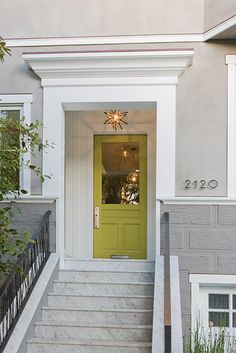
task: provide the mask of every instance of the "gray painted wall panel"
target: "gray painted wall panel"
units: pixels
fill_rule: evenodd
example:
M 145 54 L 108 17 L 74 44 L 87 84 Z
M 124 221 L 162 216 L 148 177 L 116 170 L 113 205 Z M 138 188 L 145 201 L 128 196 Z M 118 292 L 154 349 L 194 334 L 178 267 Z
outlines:
M 227 67 L 225 64 L 225 54 L 230 51 L 234 52 L 235 47 L 229 45 L 201 44 L 194 46 L 194 54 L 193 65 L 181 76 L 177 90 L 177 110 L 176 143 L 176 196 L 225 196 L 227 191 L 226 179 L 227 159 Z M 196 188 L 193 184 L 191 189 L 185 191 L 185 179 L 193 181 L 203 179 L 207 182 L 214 179 L 218 181 L 219 187 L 213 190 L 207 188 L 205 189 Z
M 14 214 L 12 221 L 14 227 L 20 231 L 24 231 L 28 232 L 32 235 L 39 225 L 41 221 L 44 214 L 49 210 L 52 212 L 49 219 L 50 227 L 50 248 L 51 252 L 56 252 L 56 202 L 52 203 L 11 203 L 10 205 Z M 9 204 L 1 203 L 0 207 L 9 206 Z
M 207 30 L 226 20 L 234 15 L 236 15 L 236 4 L 235 0 L 226 0 L 222 1 L 210 0 L 205 0 L 205 19 L 204 23 L 205 27 L 205 30 Z
M 171 245 L 171 255 L 175 255 L 179 256 L 180 276 L 181 300 L 182 304 L 182 314 L 184 335 L 187 336 L 190 326 L 190 293 L 189 273 L 196 273 L 221 274 L 232 274 L 236 275 L 236 259 L 235 255 L 236 243 L 236 210 L 236 206 L 212 206 L 208 205 L 184 206 L 176 204 L 177 205 L 163 205 L 160 212 L 169 211 L 171 223 L 170 231 Z M 202 224 L 200 217 L 197 225 L 197 215 L 205 212 L 208 216 L 209 224 Z M 161 237 L 162 253 L 163 251 L 163 240 L 164 233 L 162 228 Z M 185 241 L 183 242 L 179 234 L 185 234 Z M 174 218 L 176 213 L 178 213 L 178 219 Z M 179 238 L 179 246 L 176 238 Z M 225 222 L 222 224 L 222 218 Z M 220 218 L 219 215 L 225 216 Z M 182 223 L 180 220 L 182 215 Z
M 170 210 L 170 224 L 176 225 L 187 224 L 195 224 L 206 225 L 210 225 L 212 220 L 212 213 L 210 208 L 207 209 L 203 206 L 197 206 L 181 205 L 177 207 L 174 205 L 169 205 L 168 209 Z M 173 228 L 175 231 L 174 227 Z
M 45 0 L 37 1 L 33 0 L 1 0 L 1 12 L 5 16 L 1 16 L 0 29 L 1 36 L 8 38 L 31 37 L 90 36 L 127 34 L 176 33 L 190 33 L 194 32 L 198 33 L 203 31 L 203 11 L 204 7 L 203 0 L 180 0 L 176 1 L 168 0 L 163 1 L 129 0 L 120 0 L 115 2 L 108 0 L 81 0 L 77 1 L 71 0 L 53 0 L 49 1 Z

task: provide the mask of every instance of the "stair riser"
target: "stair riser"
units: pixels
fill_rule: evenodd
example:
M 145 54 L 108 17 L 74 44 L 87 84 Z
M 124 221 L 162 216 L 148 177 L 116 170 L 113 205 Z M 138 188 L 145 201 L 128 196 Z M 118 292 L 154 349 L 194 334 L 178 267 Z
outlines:
M 123 272 L 130 271 L 142 271 L 153 272 L 154 270 L 154 263 L 152 262 L 138 261 L 126 261 L 122 260 L 118 261 L 99 261 L 95 260 L 91 261 L 71 260 L 65 260 L 64 264 L 64 268 L 67 269 L 73 269 L 81 271 L 125 271 Z
M 74 345 L 46 344 L 36 344 L 28 343 L 27 346 L 28 348 L 27 353 L 82 353 L 151 353 L 151 348 L 122 347 L 118 347 L 90 346 L 78 346 Z
M 73 281 L 74 280 L 80 282 L 96 282 L 100 283 L 105 282 L 118 282 L 122 283 L 143 282 L 153 282 L 154 280 L 154 275 L 153 273 L 145 272 L 144 273 L 140 272 L 135 273 L 119 272 L 86 272 L 79 271 L 81 272 L 67 271 L 60 271 L 59 274 L 59 280 Z
M 128 298 L 98 297 L 85 297 L 65 295 L 61 296 L 57 295 L 48 295 L 48 305 L 51 307 L 73 308 L 82 309 L 95 309 L 99 310 L 106 309 L 153 309 L 153 298 Z
M 153 316 L 152 312 L 138 312 L 134 313 L 126 312 L 116 312 L 94 311 L 88 311 L 66 310 L 60 310 L 46 308 L 42 310 L 42 319 L 48 321 L 65 321 L 72 322 L 79 321 L 85 323 L 96 323 L 96 322 L 109 324 L 148 324 L 148 325 L 152 324 L 152 316 Z
M 143 284 L 107 284 L 87 283 L 59 282 L 55 282 L 54 285 L 54 292 L 58 292 L 75 293 L 79 295 L 93 295 L 96 293 L 97 296 L 104 295 L 125 295 L 123 296 L 130 295 L 153 295 L 153 285 Z
M 93 327 L 59 326 L 51 326 L 35 325 L 35 337 L 47 337 L 64 338 L 87 339 L 95 339 L 123 341 L 149 342 L 151 342 L 152 336 L 152 329 L 133 329 L 107 328 Z

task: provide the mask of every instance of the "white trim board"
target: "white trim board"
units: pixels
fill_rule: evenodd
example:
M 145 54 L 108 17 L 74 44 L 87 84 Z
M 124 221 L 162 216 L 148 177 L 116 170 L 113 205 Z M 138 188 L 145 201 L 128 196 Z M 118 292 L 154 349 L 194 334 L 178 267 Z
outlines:
M 227 19 L 221 23 L 220 23 L 214 27 L 206 31 L 203 35 L 203 41 L 206 41 L 212 39 L 217 39 L 217 35 L 221 35 L 220 34 L 236 25 L 236 15 L 235 15 L 230 18 Z
M 168 205 L 218 205 L 236 205 L 236 198 L 224 197 L 175 197 L 173 198 L 163 198 L 160 200 L 163 204 Z
M 236 181 L 235 183 L 236 177 L 236 55 L 226 55 L 226 63 L 228 66 L 228 196 L 236 199 Z
M 210 274 L 190 274 L 189 277 L 189 282 L 191 283 L 195 283 L 209 285 L 213 284 L 214 285 L 222 285 L 220 284 L 227 285 L 232 285 L 232 284 L 236 286 L 236 275 L 228 275 Z
M 0 94 L 0 105 L 11 104 L 17 104 L 22 105 L 26 103 L 32 103 L 33 101 L 33 95 L 31 94 Z
M 204 34 L 195 33 L 191 34 L 158 34 L 136 35 L 124 35 L 102 36 L 89 36 L 63 37 L 41 38 L 13 38 L 5 39 L 6 43 L 8 47 L 22 47 L 59 46 L 72 46 L 79 45 L 77 46 L 92 45 L 102 45 L 133 44 L 144 44 L 167 43 L 173 43 L 177 42 L 181 43 L 194 42 L 204 42 L 203 35 Z

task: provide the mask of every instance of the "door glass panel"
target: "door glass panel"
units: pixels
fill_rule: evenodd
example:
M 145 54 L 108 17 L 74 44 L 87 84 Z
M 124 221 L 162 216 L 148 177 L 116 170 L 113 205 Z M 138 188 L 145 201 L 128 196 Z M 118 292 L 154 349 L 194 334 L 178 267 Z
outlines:
M 140 155 L 140 147 L 138 142 L 126 143 L 128 142 L 116 142 L 112 143 L 102 143 L 102 204 L 139 204 L 140 200 L 139 199 L 140 194 L 139 185 Z

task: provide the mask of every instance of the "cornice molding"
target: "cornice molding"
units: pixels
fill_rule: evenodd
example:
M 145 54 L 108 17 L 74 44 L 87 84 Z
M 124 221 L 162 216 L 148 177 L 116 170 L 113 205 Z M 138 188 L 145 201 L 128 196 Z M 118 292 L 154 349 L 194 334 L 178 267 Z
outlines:
M 236 25 L 236 15 L 235 15 L 230 18 L 226 20 L 212 28 L 203 33 L 203 41 L 207 41 L 211 39 L 218 39 L 214 37 L 216 37 L 220 34 Z
M 165 84 L 177 82 L 177 77 L 183 73 L 188 66 L 192 64 L 193 49 L 184 49 L 182 50 L 160 50 L 138 51 L 77 52 L 33 53 L 24 53 L 23 58 L 29 67 L 41 78 L 43 86 L 65 84 L 71 85 L 102 84 L 107 80 L 107 84 L 138 84 L 156 84 L 160 83 Z
M 196 33 L 190 34 L 159 34 L 137 35 L 122 35 L 100 36 L 89 36 L 67 37 L 59 37 L 37 38 L 13 38 L 5 39 L 6 43 L 8 47 L 41 47 L 51 46 L 49 47 L 58 46 L 67 46 L 98 45 L 137 44 L 171 43 L 202 42 L 203 40 L 203 34 Z
M 235 25 L 236 25 L 236 15 L 231 17 L 202 33 L 194 33 L 172 34 L 165 34 L 121 35 L 88 36 L 57 37 L 25 38 L 5 38 L 6 43 L 9 48 L 20 47 L 44 47 L 67 46 L 101 45 L 142 44 L 174 43 L 186 43 L 203 42 L 212 39 L 221 33 Z

